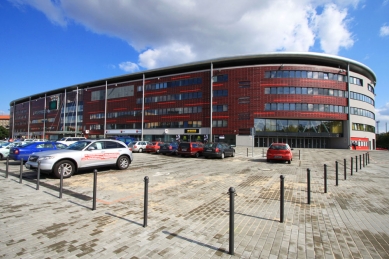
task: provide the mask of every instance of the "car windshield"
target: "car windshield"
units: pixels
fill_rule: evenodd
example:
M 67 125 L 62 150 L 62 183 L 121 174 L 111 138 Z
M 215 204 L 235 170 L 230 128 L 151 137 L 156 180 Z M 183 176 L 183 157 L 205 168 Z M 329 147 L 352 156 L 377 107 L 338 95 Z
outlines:
M 67 147 L 66 149 L 71 150 L 77 150 L 81 151 L 82 150 L 92 142 L 90 141 L 78 141 L 74 143 Z
M 205 148 L 210 148 L 218 146 L 217 145 L 217 143 L 207 143 L 205 146 Z
M 64 141 L 68 138 L 61 138 L 60 141 Z
M 132 142 L 127 145 L 131 147 L 135 145 L 136 145 L 137 142 Z
M 285 145 L 273 145 L 269 148 L 271 149 L 276 150 L 287 150 L 287 146 Z

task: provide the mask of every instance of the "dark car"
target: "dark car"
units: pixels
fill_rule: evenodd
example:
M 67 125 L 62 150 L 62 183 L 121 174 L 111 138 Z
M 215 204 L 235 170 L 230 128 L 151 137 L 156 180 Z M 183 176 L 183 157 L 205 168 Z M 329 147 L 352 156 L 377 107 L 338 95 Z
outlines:
M 226 143 L 220 142 L 216 142 L 214 143 L 210 142 L 206 144 L 205 144 L 204 148 L 203 155 L 205 158 L 219 158 L 223 159 L 227 156 L 235 157 L 235 149 L 231 146 Z
M 43 151 L 54 150 L 63 149 L 67 148 L 67 145 L 61 143 L 55 142 L 30 142 L 23 145 L 17 147 L 13 147 L 10 149 L 9 158 L 16 161 L 20 161 L 22 159 L 26 162 L 31 154 L 35 152 L 35 153 Z
M 267 162 L 274 160 L 287 161 L 290 165 L 293 158 L 293 154 L 289 145 L 285 143 L 272 143 L 267 151 Z
M 183 156 L 191 156 L 198 157 L 202 155 L 203 154 L 204 144 L 200 142 L 181 142 L 178 147 L 178 149 L 177 154 Z
M 160 153 L 164 155 L 168 154 L 173 155 L 177 155 L 178 145 L 180 145 L 176 142 L 170 142 L 172 143 L 167 143 L 163 144 L 160 148 Z

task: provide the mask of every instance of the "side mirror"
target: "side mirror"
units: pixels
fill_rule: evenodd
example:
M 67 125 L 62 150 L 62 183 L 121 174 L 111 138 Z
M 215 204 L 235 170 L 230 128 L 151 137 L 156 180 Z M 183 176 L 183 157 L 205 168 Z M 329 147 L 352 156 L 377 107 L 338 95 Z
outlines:
M 86 150 L 92 151 L 90 150 L 95 150 L 97 148 L 93 147 L 90 147 Z

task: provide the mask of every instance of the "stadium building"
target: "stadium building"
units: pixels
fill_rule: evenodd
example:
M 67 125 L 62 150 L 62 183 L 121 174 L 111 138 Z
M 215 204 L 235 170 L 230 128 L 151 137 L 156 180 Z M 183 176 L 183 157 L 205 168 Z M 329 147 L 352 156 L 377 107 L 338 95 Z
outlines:
M 359 62 L 338 56 L 307 52 L 279 52 L 265 54 L 234 56 L 190 63 L 145 71 L 83 83 L 24 97 L 11 102 L 10 129 L 13 137 L 57 139 L 66 136 L 84 136 L 90 138 L 105 138 L 119 136 L 130 136 L 137 139 L 169 141 L 222 141 L 236 145 L 264 147 L 274 142 L 285 142 L 296 148 L 351 148 L 353 143 L 357 144 L 356 148 L 364 150 L 375 149 L 375 96 L 376 76 L 370 68 Z

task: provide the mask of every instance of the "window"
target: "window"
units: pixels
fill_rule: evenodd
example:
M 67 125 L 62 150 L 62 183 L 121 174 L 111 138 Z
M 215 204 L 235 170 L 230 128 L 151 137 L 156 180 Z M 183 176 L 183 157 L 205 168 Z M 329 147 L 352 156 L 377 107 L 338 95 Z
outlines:
M 241 104 L 245 104 L 250 103 L 250 97 L 241 97 L 239 98 L 238 99 L 238 103 Z

